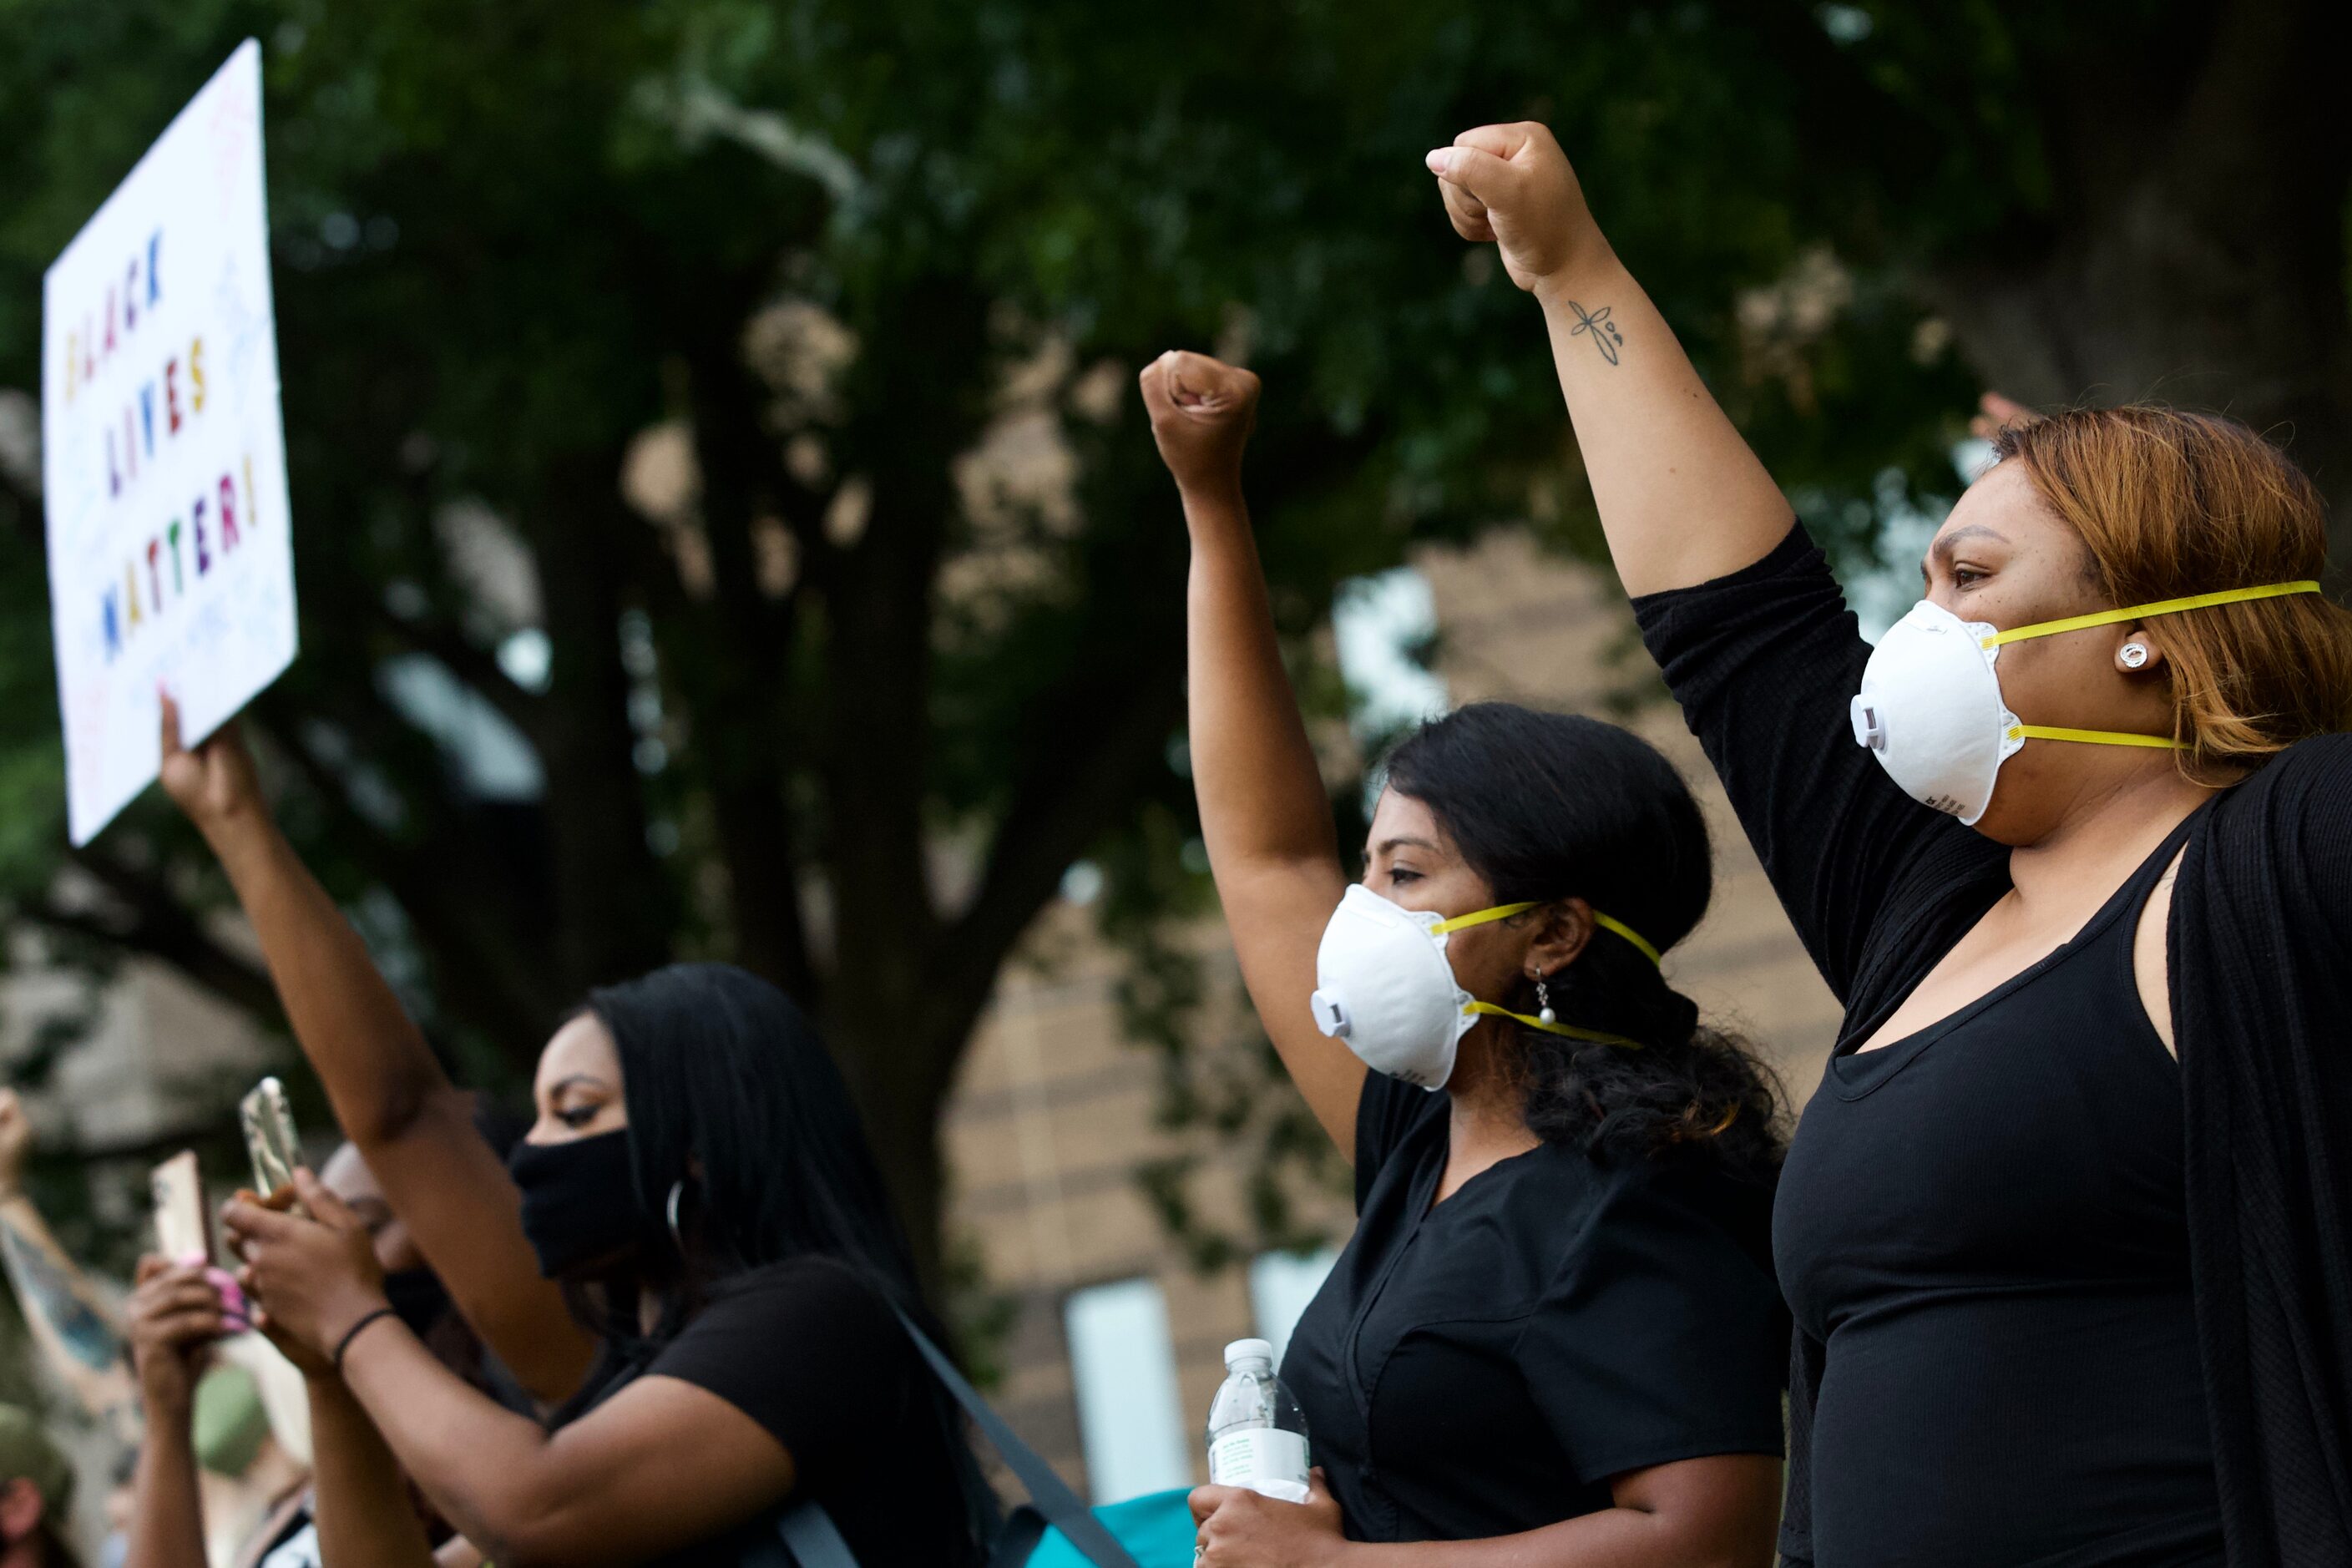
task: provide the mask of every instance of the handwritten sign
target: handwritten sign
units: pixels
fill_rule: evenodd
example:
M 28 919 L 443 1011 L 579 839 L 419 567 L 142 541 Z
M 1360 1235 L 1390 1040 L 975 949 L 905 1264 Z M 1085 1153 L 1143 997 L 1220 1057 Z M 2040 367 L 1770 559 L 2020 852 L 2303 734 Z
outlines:
M 215 730 L 288 667 L 296 653 L 295 600 L 263 179 L 259 47 L 248 39 L 194 98 L 47 272 L 44 289 L 43 458 L 53 629 L 67 757 L 69 836 L 84 845 L 159 773 L 159 693 L 176 698 L 190 742 Z

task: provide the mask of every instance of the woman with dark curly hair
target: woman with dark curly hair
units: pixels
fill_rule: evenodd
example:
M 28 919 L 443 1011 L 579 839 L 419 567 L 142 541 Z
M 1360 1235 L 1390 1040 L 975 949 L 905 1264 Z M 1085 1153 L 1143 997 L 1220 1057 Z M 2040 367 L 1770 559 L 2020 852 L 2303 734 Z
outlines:
M 1664 980 L 1659 956 L 1694 929 L 1710 901 L 1711 854 L 1702 817 L 1682 778 L 1656 751 L 1616 725 L 1496 703 L 1474 705 L 1425 726 L 1390 755 L 1359 885 L 1348 885 L 1319 772 L 1283 670 L 1238 479 L 1259 385 L 1255 375 L 1194 354 L 1168 354 L 1143 374 L 1155 437 L 1181 491 L 1192 542 L 1189 738 L 1205 838 L 1244 980 L 1265 1029 L 1315 1114 L 1355 1167 L 1358 1228 L 1292 1337 L 1281 1371 L 1305 1409 L 1319 1475 L 1304 1507 L 1214 1485 L 1194 1494 L 1203 1563 L 1241 1567 L 1387 1556 L 1373 1542 L 1412 1542 L 1415 1564 L 1768 1564 L 1780 1490 L 1783 1329 L 1769 1261 L 1768 1216 L 1780 1152 L 1777 1100 L 1768 1073 Z

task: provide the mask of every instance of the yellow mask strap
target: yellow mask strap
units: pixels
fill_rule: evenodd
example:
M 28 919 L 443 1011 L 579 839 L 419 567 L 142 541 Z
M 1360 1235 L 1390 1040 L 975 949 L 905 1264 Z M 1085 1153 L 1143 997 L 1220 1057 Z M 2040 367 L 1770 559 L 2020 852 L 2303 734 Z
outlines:
M 1638 1049 L 1643 1047 L 1641 1042 L 1624 1037 L 1580 1028 L 1559 1023 L 1546 1023 L 1538 1018 L 1516 1013 L 1495 1004 L 1475 1001 L 1464 1006 L 1465 1013 L 1509 1019 L 1541 1032 L 1591 1042 Z
M 1629 927 L 1610 916 L 1595 910 L 1592 917 L 1598 926 L 1617 935 L 1633 945 L 1655 966 L 1662 967 L 1662 955 L 1654 946 Z
M 1440 935 L 1509 918 L 1538 906 L 1533 900 L 1499 906 L 1444 921 L 1430 928 L 1432 935 Z
M 1993 634 L 1981 639 L 1981 647 L 1990 648 L 2022 640 L 2238 602 L 2321 592 L 2321 585 L 2315 579 L 2252 587 L 2219 591 L 2029 625 Z M 2042 738 L 2084 739 L 2095 733 L 2085 731 Z
M 2018 724 L 2011 727 L 2008 732 L 2011 739 L 2037 739 L 2077 742 L 2176 750 L 2188 749 L 2185 744 L 2169 737 L 2040 725 Z
M 1440 935 L 1509 918 L 1537 907 L 1537 901 L 1524 901 L 1496 907 L 1442 921 L 1431 928 L 1432 935 Z M 1633 945 L 1654 964 L 1662 966 L 1662 956 L 1655 947 L 1625 924 L 1595 910 L 1592 916 L 1598 926 L 1619 936 Z

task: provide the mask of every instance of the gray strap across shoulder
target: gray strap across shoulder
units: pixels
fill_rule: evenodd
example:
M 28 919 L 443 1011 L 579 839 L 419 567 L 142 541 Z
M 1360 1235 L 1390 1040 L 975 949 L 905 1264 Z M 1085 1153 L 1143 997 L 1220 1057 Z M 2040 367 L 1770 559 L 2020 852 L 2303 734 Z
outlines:
M 1098 1568 L 1139 1568 L 1135 1560 L 1043 1458 L 1023 1441 L 910 1319 L 899 1311 L 900 1321 L 922 1357 L 1026 1489 L 1034 1507 L 1016 1508 L 991 1557 L 991 1568 L 1021 1568 L 1050 1523 Z M 860 1568 L 856 1558 L 824 1506 L 811 1500 L 786 1510 L 778 1521 L 780 1542 L 796 1568 Z

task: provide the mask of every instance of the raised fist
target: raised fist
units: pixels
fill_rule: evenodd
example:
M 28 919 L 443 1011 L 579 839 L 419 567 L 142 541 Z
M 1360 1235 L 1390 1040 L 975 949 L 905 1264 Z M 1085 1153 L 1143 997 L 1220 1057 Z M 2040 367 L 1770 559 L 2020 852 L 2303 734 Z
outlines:
M 1496 242 L 1508 275 L 1522 289 L 1537 290 L 1577 264 L 1605 251 L 1607 246 L 1587 206 L 1575 174 L 1550 132 L 1538 122 L 1480 127 L 1460 134 L 1453 146 L 1428 153 L 1425 164 L 1438 178 L 1442 199 L 1456 231 L 1471 242 Z
M 1142 395 L 1160 455 L 1182 490 L 1238 487 L 1243 451 L 1252 429 L 1261 385 L 1258 375 L 1205 355 L 1172 350 L 1146 365 L 1139 377 Z

